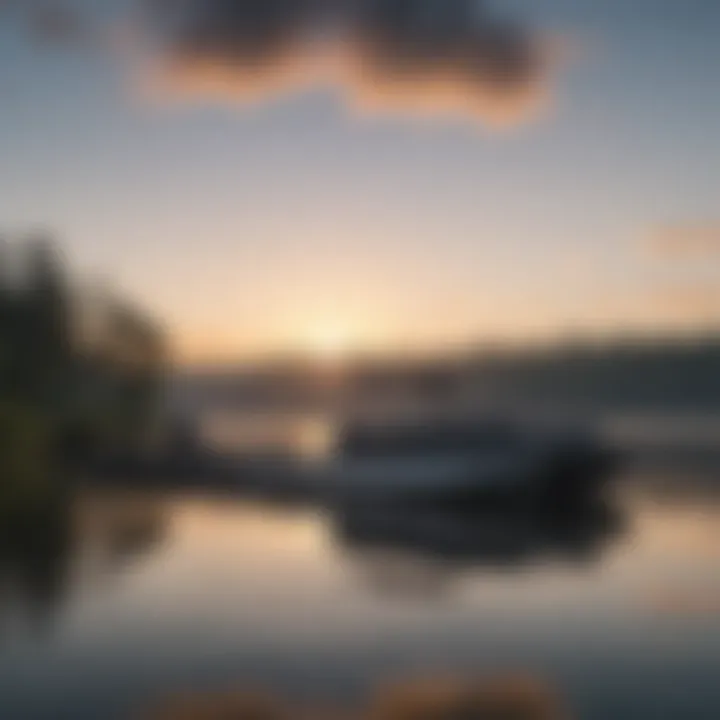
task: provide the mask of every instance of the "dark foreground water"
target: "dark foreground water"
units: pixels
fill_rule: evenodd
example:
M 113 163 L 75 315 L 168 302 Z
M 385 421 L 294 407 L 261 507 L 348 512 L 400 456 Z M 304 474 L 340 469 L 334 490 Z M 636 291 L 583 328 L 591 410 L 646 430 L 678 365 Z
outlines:
M 345 514 L 226 497 L 87 495 L 75 502 L 65 535 L 5 562 L 0 590 L 0 719 L 123 719 L 174 691 L 260 684 L 295 698 L 353 701 L 369 688 L 393 679 L 438 673 L 499 671 L 534 675 L 558 690 L 577 718 L 604 720 L 655 718 L 720 719 L 720 505 L 715 494 L 677 476 L 682 493 L 664 491 L 638 477 L 626 479 L 616 502 L 594 505 L 561 517 L 539 512 L 403 512 L 356 510 Z

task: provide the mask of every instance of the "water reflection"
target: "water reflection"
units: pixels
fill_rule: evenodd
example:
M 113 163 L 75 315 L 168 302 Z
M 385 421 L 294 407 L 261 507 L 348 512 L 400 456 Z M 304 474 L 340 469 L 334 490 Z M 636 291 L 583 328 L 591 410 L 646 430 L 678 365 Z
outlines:
M 76 500 L 74 518 L 77 531 L 83 538 L 84 556 L 83 570 L 92 570 L 97 574 L 119 571 L 157 548 L 166 536 L 168 522 L 166 501 L 162 496 L 143 494 L 117 492 L 86 494 Z
M 341 552 L 341 562 L 363 570 L 372 590 L 425 596 L 443 591 L 455 575 L 466 569 L 518 569 L 557 562 L 588 563 L 599 559 L 604 549 L 627 530 L 627 522 L 615 500 L 593 498 L 562 509 L 524 504 L 501 507 L 474 506 L 467 508 L 441 506 L 401 507 L 391 504 L 346 504 L 323 509 L 328 543 Z M 95 489 L 64 498 L 20 533 L 0 534 L 0 621 L 20 615 L 48 625 L 69 594 L 93 589 L 137 564 L 144 556 L 156 556 L 169 534 L 169 523 L 178 510 L 170 500 L 174 495 Z M 237 530 L 247 532 L 248 516 L 241 510 L 247 502 L 256 507 L 254 518 L 269 522 L 273 514 L 302 510 L 274 495 L 265 512 L 254 494 L 250 500 L 237 493 L 226 497 Z M 263 548 L 259 548 L 255 563 L 262 568 Z M 305 511 L 315 513 L 311 505 Z
M 693 500 L 683 479 L 683 499 L 651 491 L 659 476 L 624 478 L 623 493 L 558 512 L 546 507 L 443 508 L 352 505 L 319 511 L 314 505 L 263 501 L 237 493 L 172 493 L 84 492 L 36 525 L 35 543 L 0 543 L 0 717 L 23 720 L 131 718 L 133 709 L 152 708 L 168 694 L 256 686 L 292 696 L 352 702 L 393 678 L 438 671 L 467 674 L 519 669 L 546 677 L 565 694 L 582 719 L 645 717 L 666 703 L 680 717 L 716 718 L 703 710 L 717 698 L 717 684 L 708 669 L 718 659 L 720 628 L 716 611 L 718 507 L 700 489 Z M 630 709 L 623 714 L 606 694 L 607 683 L 622 683 L 634 677 Z M 36 638 L 18 619 L 31 608 L 53 631 Z M 672 685 L 698 689 L 694 712 L 683 715 Z M 666 671 L 646 659 L 670 657 Z
M 357 504 L 345 506 L 333 519 L 337 543 L 357 562 L 362 563 L 368 579 L 377 590 L 410 594 L 438 592 L 460 569 L 517 569 L 556 562 L 587 563 L 597 560 L 611 541 L 619 539 L 628 529 L 626 519 L 615 499 L 593 498 L 561 510 L 542 505 L 522 505 L 499 508 L 472 507 L 468 509 Z
M 124 493 L 102 493 L 94 492 L 64 497 L 43 508 L 41 513 L 9 531 L 0 533 L 0 619 L 24 617 L 37 627 L 47 627 L 65 600 L 78 586 L 99 581 L 120 570 L 150 551 L 160 543 L 165 534 L 166 520 L 162 501 L 145 496 L 134 496 Z
M 12 527 L 3 527 L 0 537 L 0 621 L 5 613 L 12 614 L 20 611 L 35 622 L 43 624 L 61 602 L 68 588 L 71 562 L 74 549 L 74 535 L 70 502 L 62 501 L 49 506 L 29 524 L 18 524 Z
M 299 713 L 293 704 L 271 693 L 254 690 L 231 690 L 218 693 L 200 694 L 185 693 L 169 699 L 136 720 L 289 720 L 300 717 L 309 720 L 349 720 L 353 718 L 357 720 L 557 720 L 569 718 L 560 695 L 551 685 L 531 676 L 510 675 L 470 679 L 436 676 L 385 684 L 360 703 L 362 710 L 349 712 L 343 708 L 316 706 L 305 708 Z

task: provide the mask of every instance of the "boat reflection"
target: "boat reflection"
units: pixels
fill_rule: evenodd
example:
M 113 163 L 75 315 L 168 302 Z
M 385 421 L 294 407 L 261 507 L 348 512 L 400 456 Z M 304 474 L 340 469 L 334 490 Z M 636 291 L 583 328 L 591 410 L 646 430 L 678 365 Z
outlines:
M 582 564 L 597 561 L 610 543 L 625 534 L 627 525 L 624 515 L 613 500 L 596 497 L 562 509 L 539 505 L 500 507 L 443 508 L 435 506 L 408 506 L 368 504 L 348 504 L 335 514 L 335 540 L 346 554 L 362 564 L 375 588 L 387 591 L 431 592 L 440 590 L 442 585 L 459 571 L 477 569 L 518 569 L 556 563 Z

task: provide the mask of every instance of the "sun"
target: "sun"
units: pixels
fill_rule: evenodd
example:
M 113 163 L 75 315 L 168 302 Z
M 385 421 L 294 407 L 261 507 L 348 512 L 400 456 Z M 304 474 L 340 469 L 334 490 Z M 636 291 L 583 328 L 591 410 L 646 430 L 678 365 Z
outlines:
M 339 326 L 329 326 L 317 327 L 310 335 L 308 341 L 308 347 L 310 351 L 316 358 L 325 362 L 331 362 L 333 363 L 341 361 L 347 357 L 351 350 L 352 346 L 350 332 Z

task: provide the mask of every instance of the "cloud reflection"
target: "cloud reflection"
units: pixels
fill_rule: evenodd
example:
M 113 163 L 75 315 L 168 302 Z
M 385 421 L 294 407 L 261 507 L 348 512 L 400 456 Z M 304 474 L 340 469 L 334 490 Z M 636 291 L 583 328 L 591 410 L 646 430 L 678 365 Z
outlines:
M 286 720 L 293 718 L 347 720 L 450 720 L 559 720 L 568 716 L 558 693 L 549 685 L 535 678 L 523 675 L 503 676 L 471 679 L 432 677 L 392 684 L 381 688 L 372 696 L 364 712 L 348 714 L 342 710 L 315 710 L 311 707 L 299 711 L 272 696 L 252 691 L 237 691 L 214 694 L 183 695 L 172 698 L 156 710 L 141 716 L 141 720 Z

